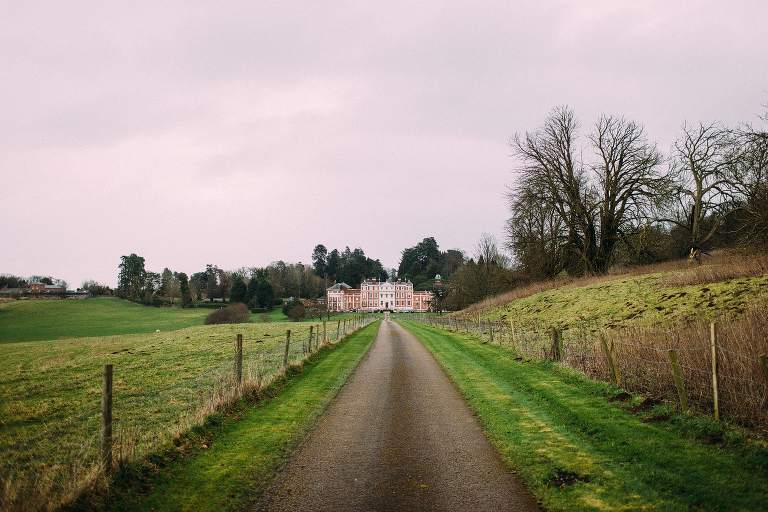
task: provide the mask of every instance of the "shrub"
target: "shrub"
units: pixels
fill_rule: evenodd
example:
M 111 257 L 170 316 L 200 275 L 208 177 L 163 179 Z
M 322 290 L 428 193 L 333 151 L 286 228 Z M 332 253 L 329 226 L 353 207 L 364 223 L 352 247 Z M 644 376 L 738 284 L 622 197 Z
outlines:
M 248 323 L 250 319 L 250 312 L 245 304 L 240 303 L 236 303 L 213 312 L 208 315 L 205 320 L 205 324 Z
M 296 321 L 300 320 L 304 318 L 306 313 L 306 309 L 300 300 L 295 299 L 291 299 L 283 304 L 282 310 L 285 315 L 292 320 Z

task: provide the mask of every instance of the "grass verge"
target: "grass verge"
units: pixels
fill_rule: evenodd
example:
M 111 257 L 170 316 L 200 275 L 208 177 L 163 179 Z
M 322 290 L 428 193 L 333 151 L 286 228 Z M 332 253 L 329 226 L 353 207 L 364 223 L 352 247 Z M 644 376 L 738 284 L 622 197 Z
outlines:
M 475 411 L 489 439 L 509 465 L 519 472 L 528 487 L 548 510 L 762 510 L 768 499 L 768 449 L 747 441 L 708 419 L 677 415 L 663 406 L 647 407 L 632 401 L 625 403 L 611 398 L 630 399 L 628 395 L 608 384 L 592 381 L 574 371 L 545 362 L 518 361 L 512 352 L 459 335 L 404 320 L 401 324 L 415 334 L 436 358 Z
M 371 345 L 378 330 L 378 321 L 349 336 L 342 344 L 329 346 L 310 359 L 287 380 L 277 384 L 271 391 L 273 397 L 254 403 L 253 398 L 242 400 L 227 412 L 211 416 L 202 428 L 195 429 L 177 443 L 177 447 L 161 457 L 148 458 L 142 465 L 127 469 L 114 488 L 109 508 L 113 510 L 176 510 L 212 511 L 239 510 L 256 499 L 269 483 L 276 471 L 290 452 L 306 434 L 346 380 Z

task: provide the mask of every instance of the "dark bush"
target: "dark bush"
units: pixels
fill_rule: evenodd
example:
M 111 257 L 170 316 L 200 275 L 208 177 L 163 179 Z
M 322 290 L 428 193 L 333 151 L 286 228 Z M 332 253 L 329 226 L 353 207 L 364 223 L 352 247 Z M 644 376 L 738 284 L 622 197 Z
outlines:
M 211 313 L 205 318 L 205 324 L 248 323 L 250 319 L 250 312 L 245 304 L 239 303 L 235 303 Z
M 301 301 L 296 299 L 292 299 L 286 302 L 285 302 L 282 308 L 283 313 L 290 319 L 295 321 L 303 319 L 305 316 L 306 311 L 304 306 Z
M 273 305 L 276 306 L 282 306 L 284 302 L 283 298 L 275 298 L 273 301 Z

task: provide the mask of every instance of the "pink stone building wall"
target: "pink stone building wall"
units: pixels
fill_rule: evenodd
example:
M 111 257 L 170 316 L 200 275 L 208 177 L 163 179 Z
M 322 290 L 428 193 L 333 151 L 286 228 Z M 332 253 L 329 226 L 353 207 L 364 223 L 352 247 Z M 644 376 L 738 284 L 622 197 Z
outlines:
M 433 292 L 425 291 L 414 291 L 412 282 L 398 280 L 394 282 L 373 280 L 362 281 L 360 289 L 354 289 L 343 283 L 337 283 L 327 289 L 327 303 L 330 311 L 380 311 L 384 310 L 424 312 L 429 310 Z

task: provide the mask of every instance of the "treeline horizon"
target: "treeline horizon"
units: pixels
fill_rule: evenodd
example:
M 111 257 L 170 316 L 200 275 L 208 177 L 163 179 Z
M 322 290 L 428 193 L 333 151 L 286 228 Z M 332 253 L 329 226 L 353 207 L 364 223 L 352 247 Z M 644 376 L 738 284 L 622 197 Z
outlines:
M 517 181 L 508 191 L 510 217 L 507 222 L 507 243 L 519 268 L 532 278 L 545 279 L 564 273 L 574 276 L 605 273 L 615 264 L 646 264 L 688 256 L 698 263 L 709 250 L 722 247 L 765 249 L 768 243 L 768 131 L 745 122 L 731 127 L 719 122 L 685 123 L 669 154 L 663 154 L 638 122 L 617 115 L 601 115 L 585 136 L 572 108 L 564 106 L 553 109 L 539 129 L 515 135 L 510 144 L 517 162 L 514 172 Z M 768 112 L 760 118 L 768 122 Z

